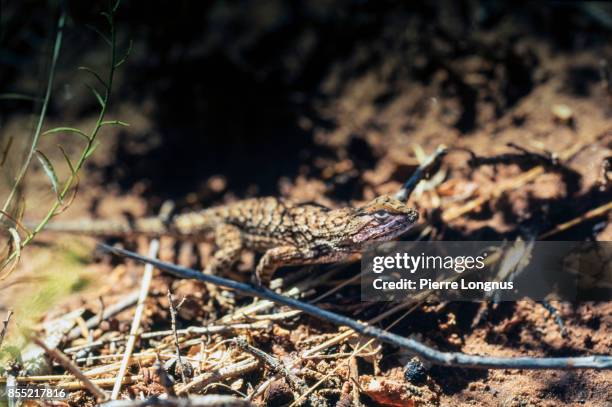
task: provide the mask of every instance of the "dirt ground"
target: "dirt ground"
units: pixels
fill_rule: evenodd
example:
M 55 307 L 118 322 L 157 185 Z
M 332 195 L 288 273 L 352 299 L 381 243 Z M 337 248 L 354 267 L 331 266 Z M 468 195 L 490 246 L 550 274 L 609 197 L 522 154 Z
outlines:
M 602 3 L 523 4 L 513 7 L 500 2 L 439 2 L 435 5 L 340 1 L 297 6 L 271 1 L 261 5 L 178 6 L 170 11 L 156 2 L 146 10 L 132 4 L 120 9 L 119 39 L 135 41 L 129 61 L 118 74 L 110 116 L 129 123 L 129 127 L 104 129 L 98 149 L 84 167 L 75 201 L 58 219 L 155 215 L 164 201 L 172 200 L 180 212 L 270 194 L 337 207 L 397 191 L 423 158 L 441 144 L 452 147 L 439 172 L 409 200 L 420 212 L 426 240 L 510 240 L 531 235 L 553 240 L 612 240 L 609 210 L 557 230 L 559 226 L 612 202 L 605 166 L 612 156 L 612 10 Z M 188 379 L 244 357 L 235 347 L 221 341 L 245 334 L 252 344 L 288 364 L 311 387 L 327 374 L 317 392 L 332 403 L 351 401 L 345 405 L 538 406 L 612 406 L 612 373 L 604 371 L 469 370 L 431 366 L 422 383 L 409 383 L 402 368 L 411 358 L 393 347 L 375 343 L 351 358 L 361 339 L 355 336 L 323 349 L 324 357 L 308 359 L 300 355 L 344 330 L 303 315 L 277 316 L 288 310 L 277 306 L 261 313 L 274 316 L 264 328 L 191 337 L 182 347 L 189 364 Z M 456 303 L 426 304 L 389 315 L 377 324 L 442 350 L 497 356 L 568 356 L 612 353 L 612 303 L 554 303 L 569 335 L 563 337 L 554 318 L 541 304 L 527 300 L 501 304 Z M 141 287 L 142 266 L 93 252 L 95 239 L 44 233 L 24 252 L 20 265 L 9 279 L 0 283 L 0 311 L 14 310 L 6 342 L 23 347 L 21 331 L 80 308 L 87 320 Z M 156 271 L 142 321 L 142 333 L 171 329 L 167 289 L 183 302 L 177 314 L 177 328 L 217 325 L 233 314 L 233 322 L 266 321 L 263 316 L 240 314 L 253 300 L 239 295 L 213 293 L 203 284 L 175 280 Z M 81 5 L 71 4 L 72 21 L 58 78 L 58 96 L 70 84 L 74 96 L 54 98 L 45 128 L 68 125 L 86 129 L 94 123 L 97 107 L 77 85 L 81 80 L 71 68 L 84 63 L 103 64 L 104 49 L 91 38 L 79 38 L 80 26 L 95 14 Z M 308 271 L 282 270 L 278 275 L 303 286 L 303 300 L 312 300 L 359 273 L 358 263 L 345 267 L 318 267 Z M 349 284 L 316 304 L 365 321 L 389 309 L 390 305 L 365 305 L 359 301 L 359 286 Z M 271 374 L 260 364 L 244 374 L 212 381 L 192 394 L 248 394 Z M 163 237 L 160 258 L 200 269 L 214 248 L 208 243 L 178 242 Z M 59 346 L 64 349 L 128 333 L 134 311 L 132 307 Z M 123 387 L 123 395 L 148 396 L 165 392 L 154 369 L 154 356 L 133 363 L 129 372 L 135 379 Z M 43 169 L 36 165 L 26 181 L 26 218 L 38 219 L 46 212 L 52 195 Z M 470 168 L 468 149 L 481 157 L 520 152 L 513 145 L 560 161 L 555 169 L 526 161 Z M 17 103 L 4 112 L 1 135 L 25 133 L 30 123 L 27 107 Z M 261 405 L 290 405 L 294 398 L 285 380 L 277 379 L 254 402 Z M 79 149 L 70 135 L 42 139 L 40 148 L 52 162 L 63 162 L 58 142 L 72 155 Z M 94 357 L 122 353 L 124 344 L 108 342 L 90 352 L 70 354 L 91 360 L 77 363 L 87 370 L 111 363 Z M 136 351 L 172 352 L 172 336 L 137 341 Z M 236 269 L 224 275 L 247 282 L 256 258 L 247 252 Z M 15 68 L 0 84 L 27 87 L 30 73 Z M 110 241 L 146 253 L 148 242 L 144 237 Z M 93 404 L 92 395 L 81 389 L 70 398 L 71 405 Z M 175 360 L 169 372 L 184 385 Z M 58 164 L 58 177 L 67 176 L 69 170 Z M 55 365 L 54 375 L 65 371 Z

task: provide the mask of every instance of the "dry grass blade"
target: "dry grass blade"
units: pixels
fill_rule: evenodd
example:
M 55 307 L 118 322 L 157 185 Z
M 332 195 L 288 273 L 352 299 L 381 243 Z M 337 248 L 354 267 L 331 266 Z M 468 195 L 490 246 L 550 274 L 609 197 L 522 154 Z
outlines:
M 593 209 L 569 221 L 559 225 L 548 231 L 539 236 L 540 239 L 545 239 L 553 235 L 566 230 L 579 224 L 590 219 L 600 216 L 604 215 L 608 212 L 612 210 L 612 201 L 599 207 Z
M 55 170 L 50 160 L 46 156 L 46 155 L 39 150 L 36 150 L 36 156 L 44 170 L 45 173 L 49 179 L 53 190 L 60 200 L 59 191 L 59 181 L 56 174 Z
M 9 232 L 11 235 L 11 244 L 14 249 L 12 250 L 13 255 L 8 257 L 1 263 L 0 268 L 0 281 L 4 280 L 11 274 L 18 264 L 21 257 L 21 248 L 22 242 L 21 238 L 19 234 L 15 228 L 10 228 Z M 5 268 L 8 266 L 8 269 Z
M 109 318 L 119 313 L 132 306 L 138 302 L 139 295 L 139 291 L 134 291 L 126 296 L 120 301 L 106 308 L 103 313 L 102 318 L 104 320 Z M 91 329 L 97 326 L 100 322 L 99 316 L 94 316 L 86 321 L 87 328 Z M 76 327 L 67 334 L 67 339 L 72 340 L 77 338 L 81 335 L 81 331 L 79 327 Z M 64 350 L 68 352 L 68 349 Z
M 109 378 L 91 379 L 90 381 L 94 384 L 102 388 L 108 388 L 112 387 L 116 382 L 116 378 Z M 63 388 L 67 390 L 81 390 L 85 388 L 81 381 L 73 381 L 65 383 L 63 382 L 57 384 L 57 386 Z M 123 378 L 122 383 L 123 385 L 136 383 L 144 378 L 140 375 L 135 375 L 131 376 L 127 376 Z
M 135 344 L 140 324 L 144 311 L 145 302 L 148 295 L 149 289 L 153 274 L 153 266 L 149 264 L 146 265 L 141 283 L 141 287 L 137 305 L 124 355 L 111 395 L 111 399 L 116 400 L 121 389 L 123 378 L 125 376 Z M 151 241 L 149 249 L 149 255 L 152 257 L 156 257 L 159 250 L 159 241 L 155 239 Z

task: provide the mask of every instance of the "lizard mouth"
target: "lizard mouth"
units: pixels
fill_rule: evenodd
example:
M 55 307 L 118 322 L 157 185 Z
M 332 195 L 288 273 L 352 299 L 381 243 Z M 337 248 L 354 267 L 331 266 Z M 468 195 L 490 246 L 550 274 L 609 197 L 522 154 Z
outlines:
M 401 235 L 409 230 L 414 224 L 414 222 L 404 217 L 399 217 L 381 227 L 381 230 L 373 236 L 373 240 L 380 241 L 384 241 L 393 239 Z
M 364 242 L 381 242 L 391 240 L 405 233 L 415 224 L 415 219 L 402 216 L 401 217 L 397 217 L 382 225 L 380 225 L 373 230 L 359 235 L 357 240 Z

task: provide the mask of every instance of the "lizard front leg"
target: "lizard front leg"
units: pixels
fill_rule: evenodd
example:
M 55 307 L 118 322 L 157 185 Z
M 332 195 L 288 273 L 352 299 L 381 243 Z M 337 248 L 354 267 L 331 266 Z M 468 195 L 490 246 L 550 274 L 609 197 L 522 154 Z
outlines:
M 283 266 L 308 264 L 317 263 L 318 256 L 316 252 L 311 250 L 302 250 L 294 246 L 288 246 L 281 246 L 270 249 L 266 251 L 260 260 L 257 266 L 255 275 L 257 284 L 264 286 L 268 286 L 273 275 L 278 268 Z
M 238 259 L 243 248 L 243 243 L 240 229 L 235 226 L 226 224 L 221 224 L 215 228 L 215 242 L 217 246 L 217 249 L 207 267 L 205 269 L 203 273 L 217 275 L 219 271 L 226 270 L 235 264 Z

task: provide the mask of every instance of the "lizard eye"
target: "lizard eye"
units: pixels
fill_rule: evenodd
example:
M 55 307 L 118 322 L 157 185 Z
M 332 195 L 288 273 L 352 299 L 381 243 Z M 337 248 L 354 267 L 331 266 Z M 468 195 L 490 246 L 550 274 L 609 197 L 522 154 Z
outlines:
M 388 212 L 382 211 L 378 211 L 373 214 L 373 215 L 375 218 L 379 220 L 383 220 L 387 219 L 390 215 Z

